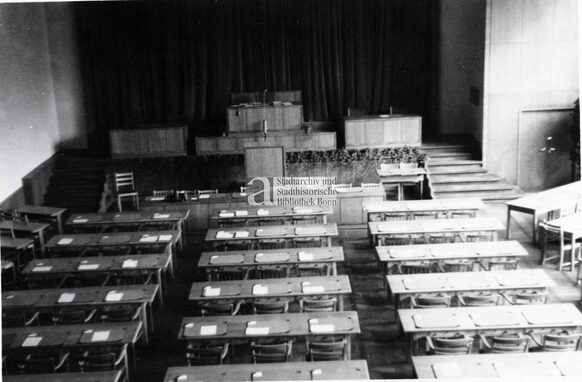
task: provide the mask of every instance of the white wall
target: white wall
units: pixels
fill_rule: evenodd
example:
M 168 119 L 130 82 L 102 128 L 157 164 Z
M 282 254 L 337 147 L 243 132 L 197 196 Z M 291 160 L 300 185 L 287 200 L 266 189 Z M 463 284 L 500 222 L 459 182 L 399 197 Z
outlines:
M 488 0 L 487 7 L 485 64 L 484 147 L 484 158 L 489 169 L 513 183 L 517 182 L 519 131 L 519 116 L 522 109 L 570 105 L 578 98 L 577 0 Z M 540 177 L 545 174 L 538 172 Z

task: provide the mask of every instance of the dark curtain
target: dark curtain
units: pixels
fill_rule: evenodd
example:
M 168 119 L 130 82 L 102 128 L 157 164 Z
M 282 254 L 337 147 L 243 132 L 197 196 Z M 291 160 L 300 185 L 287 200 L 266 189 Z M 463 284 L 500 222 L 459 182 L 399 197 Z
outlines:
M 105 143 L 108 129 L 124 128 L 151 123 L 187 123 L 191 135 L 219 135 L 226 123 L 225 109 L 229 101 L 229 94 L 238 92 L 302 90 L 305 121 L 333 120 L 346 113 L 348 107 L 364 109 L 370 113 L 386 113 L 391 106 L 428 117 L 431 79 L 431 0 L 207 0 L 165 1 L 76 3 L 75 8 L 78 41 L 88 109 L 94 124 L 94 143 Z

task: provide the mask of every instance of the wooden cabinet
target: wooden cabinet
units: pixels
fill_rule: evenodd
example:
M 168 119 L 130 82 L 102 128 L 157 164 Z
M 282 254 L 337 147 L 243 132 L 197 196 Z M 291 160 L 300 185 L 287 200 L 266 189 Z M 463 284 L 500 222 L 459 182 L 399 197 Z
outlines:
M 263 120 L 267 120 L 267 125 L 268 131 L 287 130 L 298 130 L 301 128 L 303 117 L 301 105 L 277 106 L 265 106 L 264 105 L 251 107 L 230 107 L 226 109 L 227 114 L 228 130 L 229 133 L 245 132 L 263 132 Z
M 167 126 L 165 127 L 155 127 L 139 129 L 115 130 L 110 130 L 110 141 L 111 155 L 113 159 L 126 158 L 147 157 L 176 156 L 187 155 L 186 143 L 187 139 L 187 126 Z
M 417 146 L 421 145 L 422 130 L 422 118 L 419 116 L 406 116 L 402 115 L 398 116 L 396 115 L 385 118 L 379 116 L 347 117 L 344 122 L 345 136 L 345 145 L 347 149 L 368 148 L 375 148 L 407 145 L 412 146 Z

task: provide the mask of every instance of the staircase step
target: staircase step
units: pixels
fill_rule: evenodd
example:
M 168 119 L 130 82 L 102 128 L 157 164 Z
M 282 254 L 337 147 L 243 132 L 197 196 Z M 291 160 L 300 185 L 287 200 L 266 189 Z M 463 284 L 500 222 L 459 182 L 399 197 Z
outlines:
M 429 157 L 427 161 L 428 167 L 445 166 L 482 166 L 482 161 L 478 160 L 452 159 L 454 160 L 448 159 L 442 159 L 438 158 L 436 159 L 432 159 Z
M 428 154 L 436 153 L 441 152 L 469 152 L 472 150 L 468 147 L 463 145 L 450 145 L 442 144 L 444 145 L 432 144 L 425 144 L 427 145 L 422 145 L 421 149 Z
M 430 181 L 431 185 L 447 184 L 466 183 L 496 182 L 500 180 L 497 176 L 484 172 L 480 172 L 478 173 L 454 173 L 447 175 L 435 175 L 434 176 L 432 172 L 430 176 Z
M 469 160 L 473 159 L 473 155 L 471 153 L 465 152 L 439 152 L 437 153 L 432 153 L 428 154 L 429 162 L 431 161 L 442 160 L 446 159 L 447 160 Z
M 428 172 L 431 177 L 435 175 L 447 175 L 452 174 L 456 175 L 463 174 L 470 174 L 487 173 L 486 169 L 482 167 L 470 167 L 462 166 L 452 167 L 442 166 L 444 167 L 428 168 Z
M 489 192 L 477 192 L 469 193 L 465 192 L 455 193 L 451 193 L 447 192 L 443 193 L 433 193 L 432 196 L 434 199 L 463 198 L 472 197 L 479 198 L 485 201 L 494 202 L 500 202 L 517 199 L 524 195 L 520 193 L 513 190 L 511 191 Z
M 495 192 L 503 190 L 513 190 L 514 186 L 507 184 L 496 182 L 487 182 L 483 183 L 471 183 L 436 185 L 431 185 L 432 193 L 453 192 L 472 192 L 491 191 Z

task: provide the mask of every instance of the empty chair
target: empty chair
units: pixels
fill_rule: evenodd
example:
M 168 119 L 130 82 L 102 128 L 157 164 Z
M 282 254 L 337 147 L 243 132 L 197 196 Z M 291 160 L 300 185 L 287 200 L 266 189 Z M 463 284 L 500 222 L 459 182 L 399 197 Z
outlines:
M 433 212 L 428 211 L 424 211 L 422 212 L 413 212 L 411 216 L 412 220 L 431 220 L 438 219 L 438 217 L 439 213 L 435 211 Z
M 39 325 L 39 312 L 31 312 L 13 311 L 4 309 L 2 312 L 2 327 L 21 327 L 28 326 Z
M 456 296 L 460 306 L 470 307 L 477 306 L 491 306 L 498 305 L 500 300 L 500 295 L 486 292 L 481 293 L 477 293 L 461 295 Z
M 315 297 L 303 298 L 299 299 L 300 312 L 331 312 L 336 311 L 337 303 L 337 299 L 334 297 L 322 296 L 320 297 Z
M 44 350 L 41 352 L 33 352 L 26 355 L 22 358 L 17 360 L 16 363 L 19 373 L 24 374 L 31 374 L 50 373 L 65 372 L 69 370 L 68 360 L 69 356 L 69 352 L 50 351 Z
M 109 279 L 108 285 L 145 285 L 154 283 L 155 277 L 155 271 L 137 271 L 135 272 L 125 272 L 117 274 Z
M 399 274 L 412 274 L 427 273 L 431 273 L 433 268 L 432 264 L 427 261 L 421 261 L 417 262 L 404 262 L 396 266 Z
M 239 313 L 241 306 L 240 301 L 228 301 L 216 300 L 214 301 L 210 301 L 199 303 L 200 312 L 202 316 L 212 316 L 235 315 Z
M 293 244 L 295 248 L 303 248 L 318 247 L 322 247 L 324 243 L 323 239 L 320 237 L 306 237 L 304 238 L 297 238 L 293 239 Z
M 124 306 L 112 306 L 103 308 L 99 313 L 100 319 L 103 322 L 120 322 L 135 321 L 139 319 L 142 312 L 143 306 L 138 307 Z
M 329 264 L 323 263 L 311 263 L 309 264 L 300 264 L 295 267 L 298 277 L 321 276 L 332 276 L 332 268 Z
M 450 216 L 450 218 L 454 219 L 461 218 L 472 218 L 476 217 L 476 210 L 458 210 L 456 211 L 451 211 Z
M 258 221 L 258 225 L 261 226 L 277 226 L 284 225 L 285 223 L 285 219 L 281 217 L 261 217 Z
M 326 342 L 312 341 L 308 340 L 306 341 L 307 353 L 307 360 L 312 362 L 323 361 L 336 361 L 347 360 L 347 351 L 346 353 L 347 342 L 345 338 L 341 338 L 343 339 Z
M 511 295 L 502 294 L 507 301 L 511 304 L 516 305 L 539 304 L 545 304 L 548 296 L 547 293 L 538 291 L 523 291 L 525 292 L 511 294 Z
M 496 271 L 501 270 L 515 270 L 517 269 L 519 260 L 517 259 L 502 258 L 498 259 L 491 259 L 488 263 L 487 269 L 491 271 L 494 270 Z
M 452 234 L 448 234 L 444 233 L 446 234 L 430 234 L 426 235 L 426 242 L 430 244 L 437 244 L 454 243 L 455 241 L 455 236 Z
M 550 225 L 545 222 L 540 222 L 539 225 L 540 240 L 541 254 L 542 254 L 541 261 L 542 264 L 554 259 L 558 259 L 558 270 L 562 270 L 565 267 L 569 267 L 573 271 L 577 260 L 579 258 L 578 254 L 580 251 L 580 242 L 575 241 L 573 246 L 569 243 L 565 242 L 563 232 L 558 228 Z M 553 256 L 548 256 L 547 252 L 551 249 L 557 250 L 557 254 Z M 569 255 L 569 260 L 565 257 Z
M 205 190 L 198 190 L 198 196 L 203 195 L 207 195 L 218 194 L 218 189 L 207 189 Z
M 205 344 L 207 345 L 193 344 L 188 343 L 186 350 L 186 358 L 189 366 L 210 365 L 220 365 L 224 363 L 224 361 L 228 354 L 229 350 L 229 343 L 217 344 Z
M 119 211 L 123 211 L 123 201 L 129 200 L 138 211 L 139 209 L 139 193 L 135 190 L 134 177 L 133 172 L 123 172 L 117 173 L 114 174 L 115 178 L 115 187 L 117 195 L 118 209 Z
M 253 248 L 253 242 L 249 240 L 239 240 L 241 241 L 224 242 L 222 247 L 223 247 L 225 251 L 247 250 L 249 250 Z
M 220 228 L 239 227 L 243 227 L 248 225 L 248 220 L 246 219 L 234 219 L 230 218 L 232 219 L 220 219 L 218 220 L 218 224 Z
M 91 321 L 95 315 L 96 311 L 95 309 L 87 310 L 80 309 L 78 310 L 62 310 L 55 312 L 51 313 L 51 320 L 53 324 L 58 325 L 83 324 L 87 323 Z
M 411 235 L 390 235 L 388 236 L 380 236 L 379 241 L 379 245 L 382 246 L 409 245 L 413 242 L 412 241 Z
M 105 371 L 112 370 L 122 370 L 122 375 L 126 375 L 128 369 L 127 344 L 123 344 L 121 347 L 115 346 L 116 347 L 92 348 L 84 351 L 78 356 L 76 358 L 79 368 L 83 372 Z
M 314 224 L 318 223 L 318 216 L 316 215 L 293 215 L 292 218 L 292 224 L 296 225 L 301 224 Z
M 172 190 L 153 190 L 153 196 L 156 197 L 167 197 L 171 195 L 173 195 L 174 191 Z
M 449 337 L 434 337 L 426 336 L 427 354 L 445 355 L 456 354 L 470 354 L 473 342 L 473 338 L 467 336 L 463 334 L 457 334 Z
M 494 241 L 494 234 L 489 232 L 490 233 L 474 233 L 466 234 L 462 237 L 464 242 L 485 242 Z
M 576 333 L 572 333 L 566 330 L 558 332 L 556 331 L 553 332 L 542 334 L 540 342 L 533 333 L 529 333 L 532 342 L 537 346 L 537 350 L 558 352 L 561 351 L 575 351 L 579 349 L 580 341 L 582 334 Z
M 103 286 L 107 285 L 110 279 L 108 275 L 97 274 L 95 275 L 86 274 L 82 275 L 75 275 L 65 276 L 65 277 L 59 286 L 61 288 L 71 288 L 88 287 Z
M 470 272 L 473 270 L 475 262 L 474 260 L 462 259 L 457 260 L 444 260 L 438 264 L 440 272 Z
M 497 336 L 487 337 L 479 333 L 479 351 L 483 353 L 520 353 L 527 352 L 529 347 L 530 339 L 531 338 L 522 336 L 520 333 L 504 333 Z
M 1 260 L 2 282 L 2 290 L 6 291 L 12 289 L 16 287 L 17 281 L 17 276 L 15 262 L 6 260 Z
M 380 217 L 382 221 L 395 221 L 408 220 L 408 213 L 404 212 L 383 212 Z
M 451 297 L 446 295 L 419 295 L 410 297 L 411 307 L 416 309 L 417 308 L 443 308 L 450 307 L 451 301 Z
M 290 358 L 292 347 L 292 341 L 287 341 L 283 342 L 263 343 L 251 342 L 251 351 L 254 364 L 255 363 L 288 362 Z
M 242 267 L 227 267 L 223 268 L 218 268 L 213 270 L 211 276 L 213 281 L 224 281 L 239 280 L 243 280 L 248 279 L 249 275 L 249 269 Z
M 289 305 L 289 301 L 284 299 L 260 299 L 262 300 L 257 300 L 253 302 L 253 310 L 254 314 L 283 314 L 288 312 Z
M 284 239 L 260 239 L 258 243 L 258 248 L 261 249 L 282 249 L 286 248 L 286 240 Z
M 284 278 L 289 277 L 290 270 L 289 267 L 282 265 L 262 265 L 253 270 L 253 278 L 261 279 L 280 278 Z

